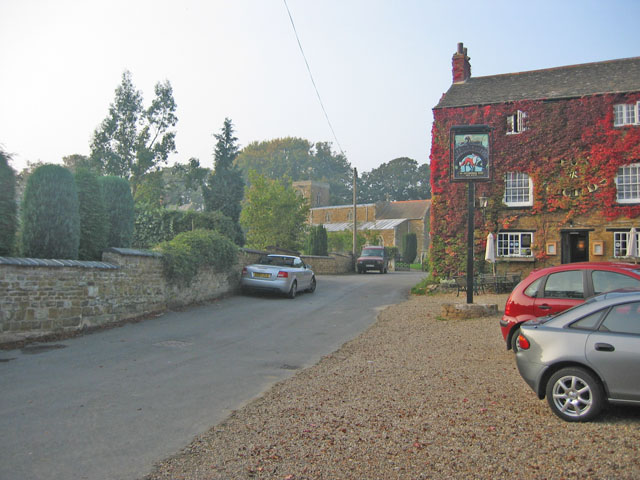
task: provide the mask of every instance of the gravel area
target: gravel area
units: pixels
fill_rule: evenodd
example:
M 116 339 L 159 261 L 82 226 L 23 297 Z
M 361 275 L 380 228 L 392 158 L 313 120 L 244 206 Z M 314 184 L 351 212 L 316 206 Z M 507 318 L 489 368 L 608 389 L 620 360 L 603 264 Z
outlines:
M 589 424 L 569 424 L 553 416 L 545 400 L 540 402 L 518 374 L 512 353 L 506 350 L 499 330 L 498 317 L 453 321 L 440 318 L 441 304 L 466 301 L 448 293 L 425 297 L 417 296 L 381 312 L 375 325 L 317 364 L 274 386 L 270 390 L 191 443 L 178 454 L 156 465 L 146 480 L 167 479 L 438 479 L 447 478 L 472 479 L 640 479 L 640 408 L 614 407 Z M 502 312 L 507 295 L 482 295 L 475 297 L 476 303 L 496 303 Z

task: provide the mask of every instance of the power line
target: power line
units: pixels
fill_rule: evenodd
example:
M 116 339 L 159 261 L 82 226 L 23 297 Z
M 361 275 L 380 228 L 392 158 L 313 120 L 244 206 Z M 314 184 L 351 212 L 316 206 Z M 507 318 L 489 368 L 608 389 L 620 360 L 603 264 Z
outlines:
M 323 112 L 330 129 L 333 135 L 335 141 L 342 155 L 346 157 L 338 140 L 326 110 L 323 103 L 314 79 L 308 62 L 302 46 L 290 11 L 286 0 L 283 0 L 285 6 L 301 53 L 303 57 L 305 64 L 318 99 Z

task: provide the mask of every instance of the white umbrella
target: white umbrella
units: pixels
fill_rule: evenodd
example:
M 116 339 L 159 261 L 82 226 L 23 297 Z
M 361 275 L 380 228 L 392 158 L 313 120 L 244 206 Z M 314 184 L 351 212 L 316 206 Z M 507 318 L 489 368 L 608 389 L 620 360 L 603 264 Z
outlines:
M 492 233 L 488 233 L 485 254 L 485 260 L 493 264 L 494 275 L 495 271 L 496 255 L 494 237 Z
M 627 256 L 629 257 L 638 258 L 638 250 L 637 233 L 635 227 L 630 229 L 627 247 Z

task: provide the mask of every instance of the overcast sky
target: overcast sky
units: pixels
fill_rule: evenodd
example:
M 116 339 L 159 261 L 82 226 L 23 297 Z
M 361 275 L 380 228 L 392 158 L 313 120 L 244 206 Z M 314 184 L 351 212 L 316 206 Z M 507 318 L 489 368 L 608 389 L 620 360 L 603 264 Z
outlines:
M 333 135 L 319 103 L 294 34 L 283 0 L 0 0 L 0 145 L 13 156 L 12 167 L 20 169 L 30 162 L 60 163 L 63 155 L 88 154 L 92 133 L 105 117 L 124 70 L 130 70 L 134 84 L 143 94 L 145 106 L 150 104 L 156 82 L 170 80 L 177 105 L 177 153 L 171 157 L 171 163 L 197 158 L 211 168 L 214 139 L 226 116 L 232 119 L 240 145 L 289 136 L 332 142 L 336 152 L 341 147 L 352 165 L 362 173 L 398 157 L 411 157 L 421 164 L 428 161 L 433 108 L 451 83 L 451 58 L 459 42 L 464 42 L 470 56 L 473 76 L 484 76 L 636 56 L 640 56 L 640 0 L 521 1 L 335 0 L 287 0 L 300 40 L 337 139 Z

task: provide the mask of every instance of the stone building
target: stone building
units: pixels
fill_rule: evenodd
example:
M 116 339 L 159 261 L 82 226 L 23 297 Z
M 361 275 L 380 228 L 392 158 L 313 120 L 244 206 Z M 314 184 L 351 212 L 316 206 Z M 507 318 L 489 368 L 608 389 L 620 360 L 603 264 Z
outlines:
M 630 233 L 633 226 L 640 231 L 640 57 L 481 77 L 472 77 L 470 59 L 462 43 L 452 58 L 453 83 L 433 110 L 434 118 L 430 159 L 432 195 L 430 265 L 437 276 L 446 277 L 463 270 L 466 261 L 467 183 L 452 182 L 451 127 L 465 125 L 487 125 L 490 129 L 490 180 L 476 185 L 476 198 L 485 200 L 475 214 L 475 258 L 479 271 L 485 270 L 484 250 L 488 233 L 495 234 L 499 270 L 528 272 L 532 269 L 550 265 L 590 260 L 629 260 Z

